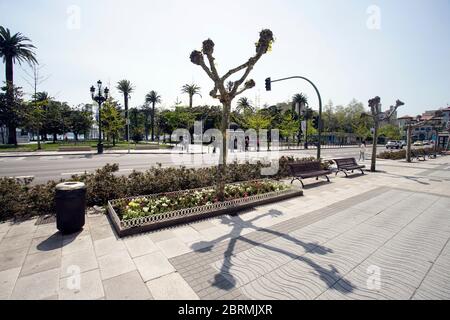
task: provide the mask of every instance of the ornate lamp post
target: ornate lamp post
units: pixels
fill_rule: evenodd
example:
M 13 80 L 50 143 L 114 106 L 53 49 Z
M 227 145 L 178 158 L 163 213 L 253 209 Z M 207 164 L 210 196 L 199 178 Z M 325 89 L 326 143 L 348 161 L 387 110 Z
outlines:
M 102 83 L 100 80 L 97 82 L 98 90 L 96 94 L 96 92 L 95 86 L 91 86 L 90 90 L 91 94 L 93 100 L 97 102 L 98 106 L 98 121 L 99 135 L 98 139 L 97 150 L 98 154 L 102 154 L 103 152 L 102 134 L 101 125 L 101 106 L 108 98 L 109 88 L 105 87 L 102 94 Z

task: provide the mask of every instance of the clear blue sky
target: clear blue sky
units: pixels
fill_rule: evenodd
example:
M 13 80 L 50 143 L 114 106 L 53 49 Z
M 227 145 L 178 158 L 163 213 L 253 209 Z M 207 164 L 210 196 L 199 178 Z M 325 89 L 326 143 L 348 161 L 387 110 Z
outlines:
M 254 53 L 254 45 L 262 28 L 271 28 L 276 38 L 273 51 L 262 57 L 250 76 L 256 81 L 256 88 L 243 93 L 254 102 L 259 94 L 260 105 L 288 100 L 294 93 L 303 92 L 310 96 L 311 106 L 317 107 L 315 95 L 305 82 L 297 81 L 273 84 L 273 92 L 264 92 L 264 79 L 269 76 L 275 78 L 302 74 L 317 83 L 325 102 L 332 100 L 334 104 L 347 104 L 353 97 L 367 104 L 369 98 L 379 94 L 385 109 L 398 98 L 406 102 L 399 114 L 417 114 L 427 109 L 445 107 L 450 101 L 450 0 L 408 0 L 382 1 L 348 0 L 272 1 L 256 0 L 236 1 L 210 0 L 206 1 L 164 0 L 159 1 L 53 0 L 30 1 L 26 0 L 0 0 L 0 20 L 2 25 L 31 38 L 36 46 L 38 59 L 45 66 L 43 72 L 52 76 L 39 89 L 73 105 L 90 102 L 89 87 L 99 79 L 114 86 L 119 79 L 127 78 L 137 86 L 131 101 L 132 106 L 141 105 L 148 90 L 156 90 L 161 94 L 164 107 L 170 107 L 178 96 L 186 105 L 188 99 L 180 93 L 180 86 L 193 81 L 201 86 L 203 98 L 195 97 L 196 103 L 217 103 L 207 95 L 213 86 L 201 68 L 190 63 L 189 54 L 194 49 L 199 49 L 202 41 L 209 37 L 216 43 L 215 54 L 219 71 L 223 73 L 243 62 Z M 378 6 L 381 14 L 380 29 L 369 29 L 366 22 L 374 16 L 366 11 L 372 5 Z M 16 83 L 29 92 L 20 67 L 16 65 Z M 80 10 L 79 29 L 74 24 L 73 5 Z M 0 68 L 0 81 L 4 81 L 4 64 Z M 114 97 L 120 98 L 116 90 L 111 90 Z

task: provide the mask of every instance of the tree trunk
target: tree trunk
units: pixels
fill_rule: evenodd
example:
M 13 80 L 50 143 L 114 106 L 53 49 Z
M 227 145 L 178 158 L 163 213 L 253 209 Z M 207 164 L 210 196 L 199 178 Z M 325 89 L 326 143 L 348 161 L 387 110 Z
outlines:
M 412 131 L 412 127 L 409 125 L 407 128 L 407 145 L 406 158 L 407 162 L 411 162 L 411 149 Z
M 193 95 L 189 95 L 189 107 L 192 108 L 193 102 Z
M 41 150 L 41 145 L 40 136 L 40 132 L 38 128 L 37 133 L 37 138 L 38 150 Z
M 227 141 L 227 134 L 229 114 L 231 107 L 231 102 L 223 102 L 223 115 L 221 123 L 222 145 L 220 156 L 220 162 L 218 167 L 217 192 L 219 200 L 222 201 L 224 200 L 224 191 L 226 180 L 226 164 L 228 148 Z
M 308 149 L 308 119 L 304 120 L 306 121 L 305 126 L 305 149 Z
M 374 121 L 374 125 L 373 144 L 372 149 L 371 168 L 371 172 L 375 172 L 376 170 L 376 162 L 377 150 L 378 132 L 378 121 L 376 120 Z
M 153 143 L 154 139 L 154 126 L 155 110 L 155 102 L 152 103 L 152 107 L 151 124 L 151 140 Z
M 6 94 L 8 107 L 11 110 L 13 110 L 14 97 L 13 74 L 13 60 L 11 56 L 5 56 L 5 75 L 7 90 Z M 12 123 L 8 123 L 8 144 L 12 144 L 17 146 L 16 126 Z
M 56 143 L 57 139 L 57 135 L 55 132 L 53 135 L 53 143 Z
M 8 144 L 11 144 L 17 146 L 16 128 L 15 126 L 11 125 L 9 125 L 8 128 Z
M 125 116 L 126 122 L 125 139 L 127 141 L 129 141 L 129 137 L 128 126 L 130 126 L 126 123 L 128 123 L 128 95 L 126 94 L 124 94 Z

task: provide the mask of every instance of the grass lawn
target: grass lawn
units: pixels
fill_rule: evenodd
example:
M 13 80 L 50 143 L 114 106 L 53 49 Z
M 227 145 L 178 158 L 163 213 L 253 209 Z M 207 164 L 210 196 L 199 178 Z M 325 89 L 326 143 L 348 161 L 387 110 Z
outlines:
M 0 152 L 23 152 L 46 151 L 58 151 L 59 146 L 90 146 L 94 151 L 97 146 L 97 141 L 89 141 L 77 141 L 79 142 L 72 141 L 68 142 L 58 141 L 55 143 L 51 142 L 41 143 L 41 150 L 38 150 L 37 143 L 24 144 L 20 144 L 16 147 L 13 145 L 0 145 Z M 119 141 L 113 148 L 113 145 L 106 142 L 104 142 L 104 150 L 128 150 L 128 143 L 123 141 Z M 159 146 L 160 149 L 166 149 L 170 148 L 170 145 L 160 143 Z M 130 141 L 130 149 L 135 151 L 135 143 Z M 140 145 L 146 144 L 146 142 L 141 142 Z

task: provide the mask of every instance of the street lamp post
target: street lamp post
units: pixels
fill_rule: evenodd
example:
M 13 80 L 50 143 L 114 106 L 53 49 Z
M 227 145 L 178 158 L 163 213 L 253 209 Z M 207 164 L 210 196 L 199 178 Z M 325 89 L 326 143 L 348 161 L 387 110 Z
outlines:
M 322 124 L 322 101 L 320 93 L 314 83 L 305 77 L 299 76 L 291 76 L 293 77 L 281 78 L 283 79 L 272 80 L 269 78 L 266 79 L 266 90 L 269 91 L 271 90 L 271 83 L 276 82 L 292 79 L 302 79 L 306 81 L 312 85 L 318 97 L 319 103 L 319 113 L 318 134 L 317 155 L 317 159 L 320 159 L 321 155 L 321 146 Z
M 95 86 L 91 86 L 90 90 L 91 94 L 93 100 L 97 102 L 98 106 L 98 125 L 99 131 L 98 129 L 99 134 L 98 138 L 97 151 L 98 154 L 102 154 L 103 152 L 102 134 L 101 125 L 101 106 L 108 98 L 109 89 L 106 86 L 103 90 L 103 94 L 102 91 L 102 83 L 100 80 L 97 82 L 98 90 L 96 94 L 96 92 Z

